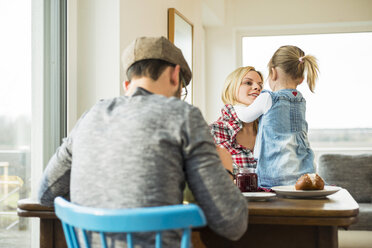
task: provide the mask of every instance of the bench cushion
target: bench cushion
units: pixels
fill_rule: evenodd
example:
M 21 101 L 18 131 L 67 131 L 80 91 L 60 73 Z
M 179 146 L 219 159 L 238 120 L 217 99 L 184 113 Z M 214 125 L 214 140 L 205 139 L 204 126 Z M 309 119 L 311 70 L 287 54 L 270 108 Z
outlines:
M 352 155 L 330 154 L 324 154 L 320 156 L 318 166 L 318 174 L 324 179 L 327 184 L 339 186 L 348 190 L 348 191 L 358 203 L 371 203 L 372 193 L 372 154 Z
M 348 230 L 372 230 L 372 204 L 366 203 L 360 203 L 359 206 L 358 222 L 349 226 Z

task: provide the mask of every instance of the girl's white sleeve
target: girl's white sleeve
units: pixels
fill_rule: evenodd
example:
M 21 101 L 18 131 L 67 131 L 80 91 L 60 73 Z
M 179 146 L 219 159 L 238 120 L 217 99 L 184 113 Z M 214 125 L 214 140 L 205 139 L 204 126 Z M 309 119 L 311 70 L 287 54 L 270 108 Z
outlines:
M 252 122 L 262 115 L 264 114 L 271 108 L 272 104 L 272 100 L 271 95 L 267 92 L 265 92 L 260 94 L 252 104 L 248 106 L 239 105 L 235 105 L 234 108 L 237 114 L 238 118 L 242 121 L 247 123 Z

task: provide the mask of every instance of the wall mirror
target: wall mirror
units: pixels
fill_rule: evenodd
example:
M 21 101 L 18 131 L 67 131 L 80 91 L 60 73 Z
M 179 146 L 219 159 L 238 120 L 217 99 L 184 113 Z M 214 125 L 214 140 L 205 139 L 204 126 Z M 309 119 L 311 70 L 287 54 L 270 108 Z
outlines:
M 184 16 L 180 12 L 173 8 L 168 8 L 168 39 L 173 43 L 179 48 L 181 49 L 184 56 L 193 73 L 193 24 Z M 193 103 L 193 79 L 187 87 L 187 96 L 185 101 L 191 104 Z

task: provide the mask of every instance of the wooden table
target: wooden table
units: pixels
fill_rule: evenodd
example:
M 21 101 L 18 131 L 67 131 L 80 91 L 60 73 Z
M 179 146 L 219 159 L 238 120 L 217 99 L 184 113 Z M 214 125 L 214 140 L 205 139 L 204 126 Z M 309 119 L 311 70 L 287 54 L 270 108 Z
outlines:
M 18 216 L 23 217 L 33 217 L 40 218 L 40 248 L 66 248 L 67 246 L 64 235 L 61 223 L 54 213 L 54 207 L 46 207 L 39 204 L 36 200 L 28 199 L 23 199 L 18 201 L 18 205 L 17 212 Z
M 193 235 L 193 241 L 195 248 L 211 247 L 216 248 L 253 247 L 258 248 L 262 247 L 289 248 L 293 247 L 310 248 L 334 248 L 338 247 L 338 227 L 342 227 L 346 228 L 357 221 L 357 217 L 359 210 L 359 206 L 348 192 L 344 188 L 338 192 L 325 198 L 311 199 L 294 199 L 277 197 L 272 200 L 265 202 L 249 202 L 248 206 L 249 210 L 249 219 L 248 230 L 240 240 L 234 242 L 217 235 L 208 228 L 194 230 Z
M 338 227 L 347 227 L 357 221 L 357 217 L 359 210 L 359 206 L 348 192 L 344 188 L 338 192 L 325 198 L 317 199 L 292 199 L 276 197 L 272 200 L 265 202 L 249 202 L 248 206 L 249 210 L 249 219 L 248 230 L 240 240 L 236 241 L 230 241 L 212 232 L 208 227 L 200 229 L 193 230 L 192 237 L 194 248 L 198 248 L 211 247 L 216 248 L 253 247 L 257 248 L 264 247 L 288 248 L 295 247 L 319 247 L 334 248 L 338 247 Z M 40 247 L 45 247 L 49 248 L 58 247 L 66 247 L 61 224 L 54 214 L 53 208 L 47 208 L 40 205 L 35 201 L 25 199 L 19 201 L 18 208 L 18 215 L 24 217 L 36 217 L 40 218 Z

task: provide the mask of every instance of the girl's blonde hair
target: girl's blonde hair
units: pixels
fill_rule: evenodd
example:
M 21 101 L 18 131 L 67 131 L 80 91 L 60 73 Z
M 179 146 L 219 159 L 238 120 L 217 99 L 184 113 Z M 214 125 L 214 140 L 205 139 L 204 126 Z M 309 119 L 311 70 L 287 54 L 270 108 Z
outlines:
M 228 76 L 225 81 L 225 83 L 222 92 L 222 100 L 224 104 L 228 104 L 235 105 L 239 103 L 237 97 L 238 90 L 244 77 L 248 72 L 253 71 L 257 72 L 259 75 L 262 81 L 263 81 L 263 77 L 261 73 L 251 66 L 247 66 L 245 67 L 240 67 L 235 70 L 231 73 Z
M 292 77 L 292 79 L 297 79 L 303 77 L 305 69 L 307 72 L 307 83 L 311 91 L 314 92 L 315 86 L 315 82 L 318 77 L 319 70 L 316 58 L 311 55 L 307 55 L 299 48 L 295 46 L 287 45 L 279 48 L 274 54 L 268 63 L 269 77 L 272 73 L 272 68 L 278 67 L 282 69 L 285 73 Z

